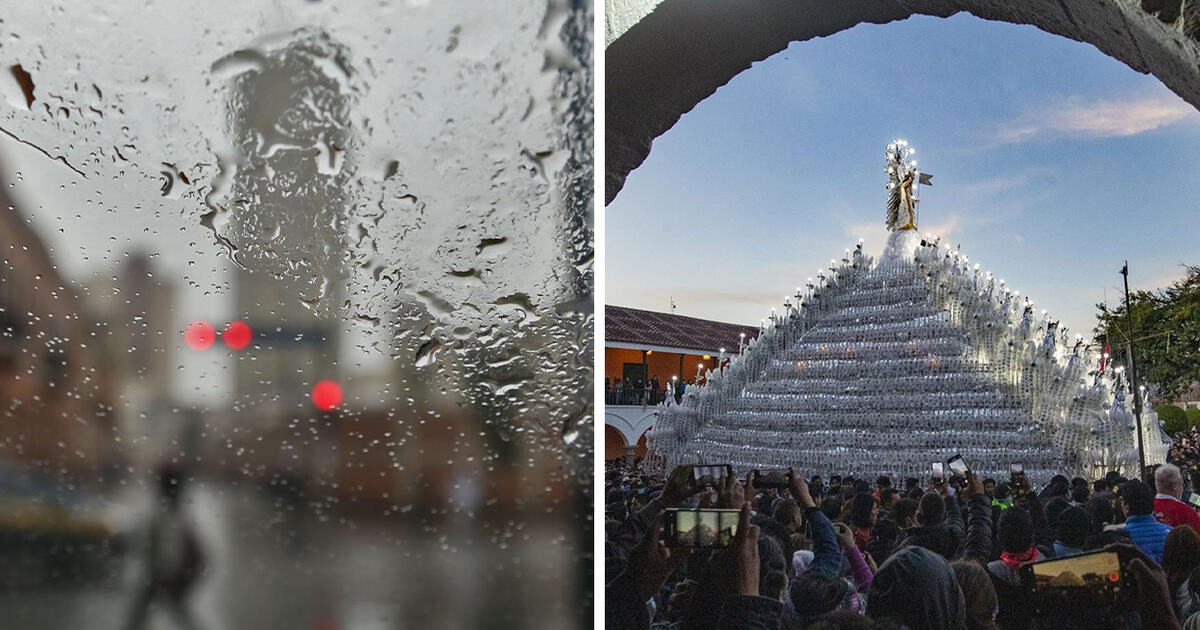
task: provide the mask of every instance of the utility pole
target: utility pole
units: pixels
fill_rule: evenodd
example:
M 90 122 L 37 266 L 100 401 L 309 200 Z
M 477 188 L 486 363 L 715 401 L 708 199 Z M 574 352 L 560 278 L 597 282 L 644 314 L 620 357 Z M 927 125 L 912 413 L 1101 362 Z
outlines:
M 1126 260 L 1120 272 L 1124 280 L 1126 319 L 1128 330 L 1128 354 L 1130 367 L 1131 385 L 1133 396 L 1133 406 L 1138 434 L 1139 466 L 1138 478 L 1141 479 L 1145 474 L 1146 464 L 1144 446 L 1144 434 L 1142 426 L 1142 397 L 1139 389 L 1133 342 L 1134 335 L 1133 330 L 1128 278 L 1128 264 Z

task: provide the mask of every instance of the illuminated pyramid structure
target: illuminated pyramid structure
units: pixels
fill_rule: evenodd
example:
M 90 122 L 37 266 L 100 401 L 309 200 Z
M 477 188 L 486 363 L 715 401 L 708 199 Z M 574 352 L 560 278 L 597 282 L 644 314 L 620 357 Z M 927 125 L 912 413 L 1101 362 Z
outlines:
M 1030 477 L 1043 484 L 1055 473 L 1094 478 L 1112 469 L 1133 476 L 1138 466 L 1136 423 L 1125 402 L 1129 390 L 1120 368 L 1100 371 L 1100 357 L 1078 337 L 1073 339 L 1043 312 L 959 253 L 915 231 L 915 183 L 930 183 L 903 154 L 903 144 L 889 145 L 890 187 L 901 208 L 889 214 L 890 237 L 879 260 L 866 256 L 859 245 L 797 295 L 780 317 L 773 314 L 760 336 L 719 373 L 708 373 L 706 385 L 687 389 L 681 404 L 660 406 L 649 440 L 652 456 L 668 469 L 679 463 L 731 464 L 738 469 L 794 466 L 805 474 L 928 476 L 930 464 L 960 453 L 979 474 L 1006 477 L 1010 463 L 1021 463 Z M 1143 420 L 1147 464 L 1164 462 L 1169 443 L 1155 414 L 1145 405 Z

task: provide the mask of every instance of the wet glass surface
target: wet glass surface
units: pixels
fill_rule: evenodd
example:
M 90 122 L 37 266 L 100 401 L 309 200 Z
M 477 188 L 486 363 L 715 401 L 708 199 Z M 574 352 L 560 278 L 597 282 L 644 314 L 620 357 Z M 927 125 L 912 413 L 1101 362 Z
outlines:
M 471 2 L 251 3 L 222 1 L 188 5 L 5 3 L 0 21 L 0 529 L 0 615 L 15 627 L 396 628 L 584 627 L 590 625 L 592 393 L 592 5 L 588 2 L 475 3 Z

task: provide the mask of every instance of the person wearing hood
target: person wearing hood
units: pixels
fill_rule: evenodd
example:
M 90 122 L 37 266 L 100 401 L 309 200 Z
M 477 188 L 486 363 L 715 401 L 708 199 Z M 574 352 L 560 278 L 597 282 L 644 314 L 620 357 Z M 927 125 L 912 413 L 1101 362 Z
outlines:
M 960 560 L 950 563 L 963 593 L 966 609 L 966 626 L 968 630 L 996 630 L 995 620 L 998 612 L 998 602 L 995 589 L 983 565 L 971 560 Z
M 910 630 L 966 630 L 966 608 L 964 596 L 949 563 L 939 554 L 920 546 L 910 546 L 899 550 L 880 566 L 874 577 L 867 599 L 867 615 L 874 620 L 888 620 L 904 625 Z

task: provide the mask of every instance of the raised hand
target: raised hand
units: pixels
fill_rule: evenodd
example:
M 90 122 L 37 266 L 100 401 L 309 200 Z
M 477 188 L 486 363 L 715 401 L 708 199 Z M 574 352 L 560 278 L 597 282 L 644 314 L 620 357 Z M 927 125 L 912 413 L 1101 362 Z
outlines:
M 802 508 L 806 508 L 817 507 L 809 491 L 807 482 L 795 474 L 793 470 L 789 468 L 790 473 L 789 488 L 792 495 Z
M 972 496 L 978 494 L 984 494 L 984 487 L 982 481 L 977 477 L 973 471 L 967 471 L 966 475 L 967 485 L 967 495 Z
M 855 546 L 854 533 L 850 527 L 844 523 L 840 522 L 833 523 L 836 535 L 843 551 L 848 550 Z
M 699 491 L 693 481 L 693 465 L 685 464 L 674 468 L 669 476 L 661 496 L 663 503 L 666 507 L 676 506 Z
M 750 523 L 750 504 L 742 504 L 738 527 L 729 547 L 718 553 L 715 559 L 722 570 L 718 573 L 725 576 L 730 594 L 759 596 L 760 561 L 758 549 L 759 527 Z
M 720 495 L 719 507 L 736 509 L 741 507 L 748 499 L 745 489 L 737 479 L 731 475 L 725 475 L 723 486 Z
M 669 549 L 661 539 L 663 524 L 661 515 L 654 522 L 645 539 L 630 552 L 626 573 L 634 578 L 641 601 L 647 601 L 656 594 L 683 558 L 690 554 L 691 550 L 686 548 Z

